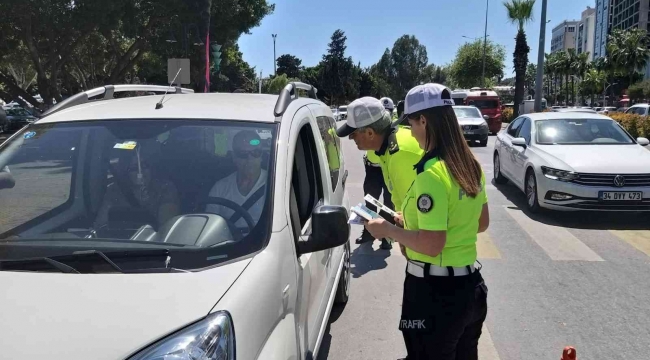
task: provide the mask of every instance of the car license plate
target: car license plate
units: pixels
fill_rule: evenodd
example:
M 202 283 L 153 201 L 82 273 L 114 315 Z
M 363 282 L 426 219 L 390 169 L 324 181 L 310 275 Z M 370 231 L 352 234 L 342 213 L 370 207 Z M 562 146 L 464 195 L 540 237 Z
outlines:
M 607 201 L 642 201 L 642 192 L 610 192 L 604 191 L 606 192 L 600 192 L 600 197 L 599 195 L 600 200 Z
M 464 134 L 469 135 L 473 135 L 474 133 L 474 131 L 464 131 Z

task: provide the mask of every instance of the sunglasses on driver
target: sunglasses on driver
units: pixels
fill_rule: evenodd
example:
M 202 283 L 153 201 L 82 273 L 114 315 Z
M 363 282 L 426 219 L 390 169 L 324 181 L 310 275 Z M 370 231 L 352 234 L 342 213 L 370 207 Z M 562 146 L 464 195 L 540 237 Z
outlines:
M 234 151 L 233 153 L 236 158 L 242 159 L 246 159 L 250 157 L 256 158 L 260 158 L 262 154 L 262 150 L 252 150 L 250 151 Z

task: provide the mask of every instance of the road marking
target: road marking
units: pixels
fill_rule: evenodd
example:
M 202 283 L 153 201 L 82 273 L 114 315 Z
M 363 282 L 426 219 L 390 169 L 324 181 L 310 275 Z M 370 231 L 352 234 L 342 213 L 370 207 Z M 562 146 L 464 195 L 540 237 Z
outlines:
M 650 232 L 641 230 L 609 230 L 612 234 L 629 244 L 638 250 L 650 256 Z
M 492 340 L 491 336 L 486 325 L 483 323 L 482 334 L 479 339 L 478 350 L 478 358 L 482 360 L 500 360 L 500 358 Z
M 590 261 L 604 261 L 601 257 L 564 228 L 546 224 L 530 219 L 522 210 L 506 207 L 507 212 L 519 225 L 547 254 L 553 260 L 567 260 Z
M 476 244 L 477 248 L 478 258 L 485 259 L 501 259 L 501 255 L 499 251 L 495 245 L 491 237 L 488 233 L 484 232 L 478 234 L 478 239 Z

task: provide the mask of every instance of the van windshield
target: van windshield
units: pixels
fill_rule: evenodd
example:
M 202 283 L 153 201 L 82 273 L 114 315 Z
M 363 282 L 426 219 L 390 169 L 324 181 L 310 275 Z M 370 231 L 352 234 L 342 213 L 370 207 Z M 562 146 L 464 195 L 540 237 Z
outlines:
M 0 147 L 0 261 L 71 254 L 82 249 L 106 252 L 143 249 L 169 249 L 172 266 L 183 268 L 198 268 L 233 259 L 259 250 L 269 237 L 271 219 L 270 200 L 276 126 L 272 124 L 228 121 L 158 120 L 122 120 L 118 121 L 83 121 L 49 124 L 34 124 L 23 130 Z M 175 258 L 184 259 L 180 264 L 174 264 L 175 254 L 183 253 Z

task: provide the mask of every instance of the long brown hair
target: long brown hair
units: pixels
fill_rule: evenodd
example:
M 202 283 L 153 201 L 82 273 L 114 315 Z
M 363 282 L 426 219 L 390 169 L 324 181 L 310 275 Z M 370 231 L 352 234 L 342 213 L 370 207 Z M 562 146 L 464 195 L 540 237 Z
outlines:
M 426 109 L 415 113 L 408 117 L 417 119 L 421 114 L 426 120 L 426 150 L 428 151 L 431 145 L 438 152 L 440 159 L 444 161 L 447 167 L 456 181 L 468 196 L 474 198 L 480 193 L 482 173 L 481 167 L 469 148 L 459 125 L 456 115 L 451 106 L 443 106 Z

